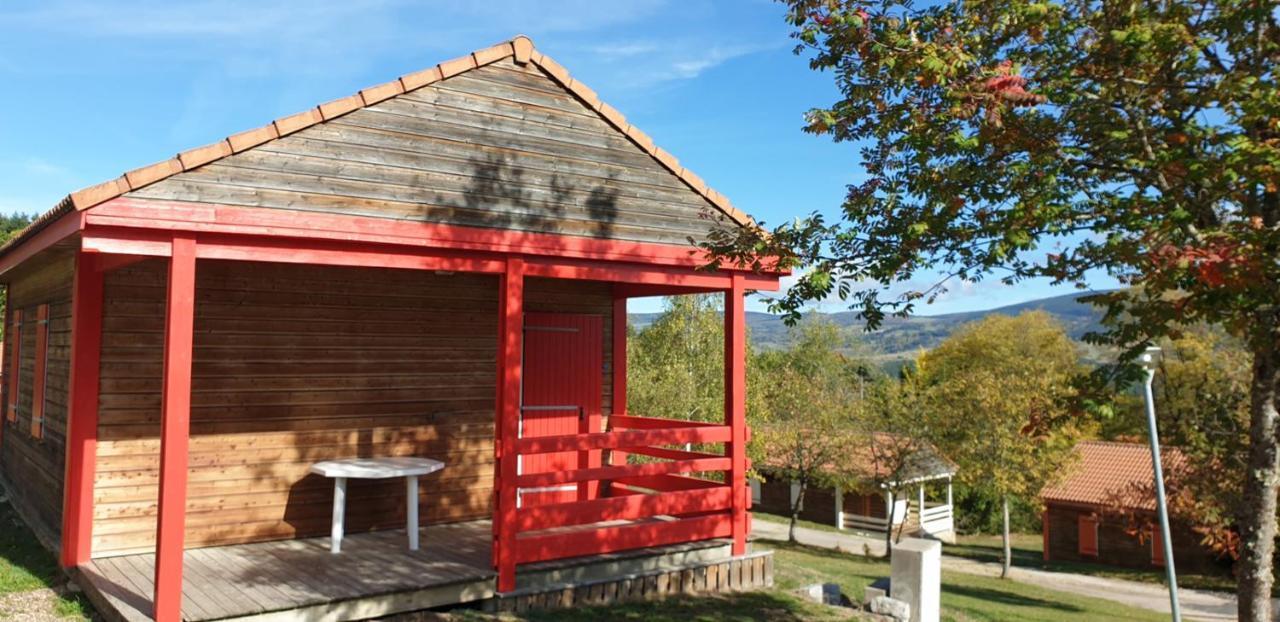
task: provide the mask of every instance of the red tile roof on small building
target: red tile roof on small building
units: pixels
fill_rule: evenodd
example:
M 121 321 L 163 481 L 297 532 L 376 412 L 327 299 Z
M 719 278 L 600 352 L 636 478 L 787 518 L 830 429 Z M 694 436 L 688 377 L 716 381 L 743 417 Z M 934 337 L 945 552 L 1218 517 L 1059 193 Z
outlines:
M 358 92 L 270 122 L 263 126 L 240 132 L 213 143 L 182 152 L 171 158 L 129 171 L 116 178 L 71 193 L 0 247 L 1 256 L 60 216 L 73 211 L 82 211 L 140 188 L 360 109 L 503 59 L 512 58 L 519 64 L 533 64 L 571 93 L 736 224 L 746 227 L 758 226 L 752 218 L 732 205 L 725 195 L 710 187 L 692 171 L 682 166 L 674 156 L 654 143 L 650 137 L 628 121 L 622 113 L 599 98 L 595 91 L 570 75 L 567 69 L 535 48 L 532 40 L 521 34 L 512 39 L 363 90 Z
M 1055 502 L 1138 510 L 1155 510 L 1154 481 L 1150 448 L 1147 444 L 1099 441 L 1085 441 L 1077 444 L 1075 450 L 1079 459 L 1068 467 L 1065 478 L 1041 490 L 1041 499 L 1047 503 Z M 1161 459 L 1166 481 L 1177 477 L 1187 466 L 1185 455 L 1177 447 L 1162 447 Z

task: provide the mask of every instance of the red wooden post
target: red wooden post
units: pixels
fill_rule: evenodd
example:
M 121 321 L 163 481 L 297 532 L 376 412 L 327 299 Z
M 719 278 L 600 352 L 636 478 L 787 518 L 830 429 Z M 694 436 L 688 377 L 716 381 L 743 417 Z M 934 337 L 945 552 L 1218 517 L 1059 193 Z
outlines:
M 63 567 L 74 567 L 89 561 L 91 556 L 93 504 L 93 489 L 96 467 L 96 446 L 98 427 L 99 378 L 103 300 L 103 274 L 99 269 L 99 255 L 79 252 L 76 263 L 72 297 L 72 335 L 69 404 L 63 522 L 60 560 Z
M 612 402 L 611 416 L 623 416 L 627 414 L 627 298 L 617 293 L 616 285 L 612 314 L 612 376 L 611 380 Z M 620 450 L 611 450 L 609 460 L 612 465 L 627 464 L 627 453 Z M 612 490 L 605 490 L 607 495 Z
M 183 555 L 190 419 L 191 379 L 195 297 L 196 242 L 193 236 L 180 234 L 173 237 L 167 296 L 163 374 L 158 517 L 157 527 L 154 606 L 154 619 L 158 622 L 178 622 L 181 618 L 183 575 Z
M 498 592 L 508 592 L 515 589 L 517 510 L 517 452 L 522 364 L 524 264 L 520 257 L 508 258 L 505 272 L 500 280 L 499 332 L 497 393 L 498 399 L 496 430 L 499 455 L 498 474 L 498 495 L 493 523 L 495 550 L 494 554 L 498 575 Z
M 615 297 L 612 312 L 612 415 L 627 415 L 627 329 L 628 325 L 627 310 L 627 297 Z
M 746 431 L 745 408 L 746 397 L 745 358 L 745 280 L 741 273 L 733 273 L 730 287 L 725 293 L 724 330 L 725 344 L 724 368 L 725 374 L 725 424 L 731 427 L 731 441 L 726 444 L 726 454 L 731 458 L 731 467 L 727 475 L 733 491 L 732 530 L 732 555 L 745 555 L 748 522 L 747 509 L 749 500 L 746 481 Z

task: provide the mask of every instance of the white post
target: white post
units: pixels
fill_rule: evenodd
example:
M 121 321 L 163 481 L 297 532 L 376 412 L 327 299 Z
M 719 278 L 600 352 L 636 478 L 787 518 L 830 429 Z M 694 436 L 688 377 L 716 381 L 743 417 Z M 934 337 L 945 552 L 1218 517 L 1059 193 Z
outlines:
M 940 568 L 941 544 L 934 540 L 907 538 L 894 548 L 891 564 L 890 597 L 905 602 L 910 606 L 910 622 L 937 622 L 940 618 Z
M 946 488 L 946 501 L 948 508 L 951 508 L 953 504 L 953 500 L 952 479 L 948 477 Z
M 838 485 L 834 489 L 835 505 L 835 525 L 837 529 L 844 530 L 843 492 L 842 487 Z
M 418 479 L 416 475 L 406 476 L 406 528 L 408 536 L 409 549 L 415 551 L 419 549 L 419 506 Z
M 918 488 L 918 515 L 921 523 L 923 523 L 923 519 L 925 507 L 925 496 L 924 483 L 922 482 Z
M 886 505 L 886 514 L 890 530 L 896 522 L 896 503 L 893 495 L 891 491 L 886 491 L 885 495 Z
M 347 483 L 346 477 L 334 477 L 334 495 L 331 530 L 331 553 L 340 553 L 344 530 L 345 502 Z

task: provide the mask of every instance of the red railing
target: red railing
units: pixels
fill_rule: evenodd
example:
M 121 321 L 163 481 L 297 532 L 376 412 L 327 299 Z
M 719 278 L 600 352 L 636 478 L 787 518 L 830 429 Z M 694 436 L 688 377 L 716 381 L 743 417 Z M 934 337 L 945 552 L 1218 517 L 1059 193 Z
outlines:
M 732 456 L 663 446 L 672 445 L 731 443 L 733 433 L 729 425 L 618 415 L 610 417 L 611 431 L 519 439 L 515 452 L 522 455 L 577 451 L 612 450 L 612 465 L 519 475 L 516 480 L 517 487 L 530 488 L 598 481 L 610 484 L 597 488 L 609 496 L 517 509 L 515 520 L 517 564 L 732 536 L 734 495 L 730 484 L 687 475 L 706 472 L 726 472 L 725 481 L 731 481 Z M 627 464 L 625 454 L 643 455 L 654 460 L 638 464 Z

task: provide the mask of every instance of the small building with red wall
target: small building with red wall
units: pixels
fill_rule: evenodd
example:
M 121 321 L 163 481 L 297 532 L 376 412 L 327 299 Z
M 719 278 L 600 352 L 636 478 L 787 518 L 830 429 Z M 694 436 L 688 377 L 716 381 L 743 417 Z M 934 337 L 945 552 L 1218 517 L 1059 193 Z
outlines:
M 1042 520 L 1045 560 L 1091 562 L 1135 568 L 1163 568 L 1163 550 L 1155 502 L 1150 448 L 1147 444 L 1085 440 L 1076 446 L 1077 460 L 1062 479 L 1042 490 L 1040 497 L 1044 505 Z M 1200 543 L 1200 538 L 1188 524 L 1174 519 L 1171 524 L 1175 559 L 1178 568 L 1198 568 L 1212 564 L 1213 557 Z M 1162 449 L 1162 463 L 1167 481 L 1176 477 L 1186 466 L 1185 456 L 1175 446 Z

